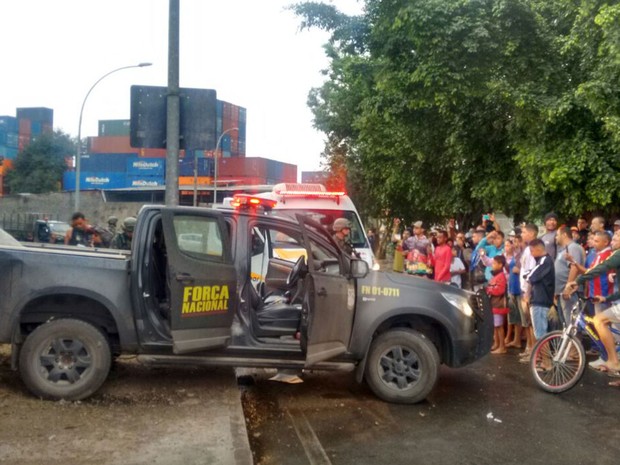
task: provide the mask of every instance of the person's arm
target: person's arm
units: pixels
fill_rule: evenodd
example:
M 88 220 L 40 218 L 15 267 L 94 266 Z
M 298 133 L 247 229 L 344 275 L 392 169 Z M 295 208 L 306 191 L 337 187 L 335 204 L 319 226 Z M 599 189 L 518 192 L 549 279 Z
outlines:
M 594 278 L 605 274 L 612 270 L 620 269 L 620 250 L 617 250 L 606 260 L 601 263 L 593 268 L 586 270 L 584 274 L 580 275 L 576 280 L 577 285 L 579 285 Z
M 71 239 L 72 234 L 73 232 L 73 228 L 69 228 L 66 233 L 65 235 L 64 242 L 65 245 L 68 245 Z
M 532 284 L 542 281 L 551 271 L 551 260 L 549 256 L 545 256 L 537 266 L 533 269 L 528 278 L 529 282 Z

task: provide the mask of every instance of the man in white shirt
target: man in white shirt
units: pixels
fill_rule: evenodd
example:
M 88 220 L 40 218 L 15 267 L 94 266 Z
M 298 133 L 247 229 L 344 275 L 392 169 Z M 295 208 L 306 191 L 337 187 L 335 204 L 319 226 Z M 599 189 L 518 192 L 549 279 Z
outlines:
M 527 343 L 525 351 L 521 355 L 524 361 L 528 362 L 535 340 L 531 325 L 531 317 L 529 307 L 529 301 L 531 294 L 530 284 L 527 280 L 527 278 L 536 265 L 536 260 L 531 254 L 528 244 L 538 237 L 538 228 L 535 224 L 527 223 L 522 230 L 523 250 L 521 257 L 518 271 L 520 280 L 522 305 L 522 325 L 526 335 Z

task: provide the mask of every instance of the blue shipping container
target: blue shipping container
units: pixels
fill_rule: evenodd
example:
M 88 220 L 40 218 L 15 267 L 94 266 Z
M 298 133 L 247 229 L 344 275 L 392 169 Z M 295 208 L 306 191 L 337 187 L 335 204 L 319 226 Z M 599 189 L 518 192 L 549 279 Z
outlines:
M 126 177 L 125 173 L 111 172 L 99 172 L 95 173 L 82 171 L 80 177 L 80 190 L 111 189 L 122 188 L 126 187 Z M 63 190 L 74 191 L 75 189 L 75 171 L 64 172 L 63 179 Z
M 156 187 L 165 185 L 165 180 L 164 176 L 148 176 L 132 175 L 128 175 L 127 178 L 126 187 Z
M 96 153 L 92 154 L 83 155 L 81 161 L 81 170 L 87 172 L 115 172 L 126 173 L 128 161 L 130 159 L 136 158 L 136 154 L 130 153 Z
M 18 133 L 8 133 L 6 138 L 7 138 L 6 146 L 16 148 L 18 147 L 19 136 Z
M 143 158 L 135 157 L 127 160 L 126 171 L 128 175 L 147 176 L 165 176 L 165 159 L 159 158 Z
M 0 130 L 3 130 L 8 133 L 18 133 L 18 121 L 16 117 L 10 116 L 0 116 Z
M 197 166 L 197 176 L 213 176 L 213 160 L 210 158 L 197 158 L 198 165 Z M 187 158 L 179 159 L 179 176 L 194 176 L 194 158 Z

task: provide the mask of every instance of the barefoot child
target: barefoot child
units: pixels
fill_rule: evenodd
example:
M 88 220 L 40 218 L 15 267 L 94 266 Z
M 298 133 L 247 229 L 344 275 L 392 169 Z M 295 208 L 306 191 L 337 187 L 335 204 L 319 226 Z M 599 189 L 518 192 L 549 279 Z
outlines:
M 504 272 L 506 261 L 504 255 L 498 255 L 492 258 L 491 269 L 492 277 L 487 286 L 486 291 L 490 298 L 491 302 L 494 320 L 494 341 L 491 352 L 493 354 L 504 354 L 508 351 L 505 346 L 505 336 L 504 329 L 505 317 L 509 310 L 507 307 L 506 298 L 507 281 Z

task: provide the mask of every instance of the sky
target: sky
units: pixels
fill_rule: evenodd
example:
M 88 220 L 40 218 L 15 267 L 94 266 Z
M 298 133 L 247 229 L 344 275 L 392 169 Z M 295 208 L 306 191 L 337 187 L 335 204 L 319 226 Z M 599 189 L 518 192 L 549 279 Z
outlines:
M 168 0 L 21 0 L 3 2 L 0 35 L 2 62 L 0 77 L 0 115 L 14 115 L 17 107 L 48 107 L 54 109 L 54 127 L 77 137 L 80 107 L 90 87 L 104 74 L 116 68 L 144 62 L 154 63 L 152 67 L 123 70 L 108 76 L 97 85 L 86 101 L 83 117 L 82 136 L 97 136 L 97 120 L 130 118 L 130 85 L 167 86 L 168 66 Z M 310 89 L 321 85 L 325 78 L 321 73 L 329 65 L 323 49 L 329 34 L 318 30 L 299 30 L 300 20 L 285 8 L 296 0 L 180 0 L 180 87 L 216 89 L 218 99 L 247 108 L 247 156 L 260 156 L 298 165 L 298 172 L 320 170 L 324 136 L 312 127 L 312 114 L 306 103 Z M 356 0 L 325 0 L 349 15 L 359 13 L 362 5 Z

